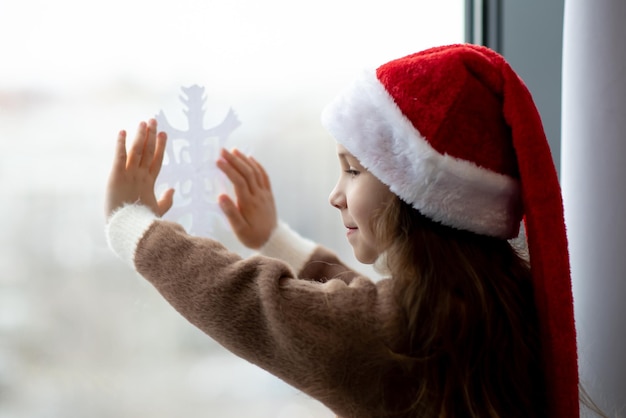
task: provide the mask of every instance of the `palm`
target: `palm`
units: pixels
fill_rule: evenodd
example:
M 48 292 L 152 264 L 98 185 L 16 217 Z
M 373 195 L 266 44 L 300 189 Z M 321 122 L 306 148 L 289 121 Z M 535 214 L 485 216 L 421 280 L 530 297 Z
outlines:
M 121 131 L 118 137 L 115 157 L 108 184 L 105 212 L 108 217 L 117 209 L 125 204 L 140 203 L 150 208 L 156 215 L 161 216 L 172 206 L 173 189 L 167 190 L 161 199 L 157 200 L 154 191 L 155 181 L 161 168 L 166 141 L 166 135 L 162 132 L 157 134 L 157 122 L 152 118 L 148 123 L 142 122 L 139 127 L 129 153 L 126 152 L 126 131 Z
M 256 249 L 261 247 L 269 238 L 277 223 L 277 216 L 274 199 L 268 175 L 262 166 L 254 159 L 243 154 L 237 150 L 230 152 L 223 150 L 217 165 L 226 175 L 233 184 L 236 198 L 236 203 L 226 195 L 220 195 L 219 202 L 221 207 L 228 219 L 234 232 L 240 241 L 247 247 Z

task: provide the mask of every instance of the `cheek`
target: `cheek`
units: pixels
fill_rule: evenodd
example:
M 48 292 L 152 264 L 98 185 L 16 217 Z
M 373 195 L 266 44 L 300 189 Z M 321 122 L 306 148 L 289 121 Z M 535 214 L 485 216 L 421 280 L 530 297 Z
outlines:
M 361 221 L 361 227 L 368 227 L 363 222 L 369 223 L 394 196 L 387 186 L 383 184 L 373 177 L 364 178 L 357 184 L 353 184 L 346 196 L 348 200 L 348 208 L 355 219 Z
M 364 195 L 367 196 L 366 202 L 364 202 L 364 206 L 366 206 L 370 212 L 378 211 L 388 203 L 390 199 L 392 199 L 394 195 L 389 189 L 388 187 L 381 183 L 377 183 L 374 187 L 369 187 Z
M 360 228 L 365 228 L 369 231 L 371 223 L 380 210 L 385 205 L 385 200 L 381 200 L 380 195 L 368 191 L 368 193 L 361 193 L 354 196 L 352 203 L 352 215 L 361 223 Z

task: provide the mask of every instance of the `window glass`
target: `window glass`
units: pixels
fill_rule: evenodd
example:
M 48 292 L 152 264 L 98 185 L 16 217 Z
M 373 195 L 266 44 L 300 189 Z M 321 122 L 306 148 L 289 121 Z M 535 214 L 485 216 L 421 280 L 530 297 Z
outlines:
M 231 107 L 242 124 L 230 134 L 229 143 L 255 155 L 270 172 L 280 216 L 301 233 L 337 251 L 351 265 L 375 277 L 375 273 L 357 264 L 345 239 L 340 218 L 327 199 L 339 172 L 333 141 L 319 124 L 320 111 L 336 92 L 362 70 L 428 47 L 463 41 L 463 0 L 411 1 L 318 0 L 314 2 L 231 0 L 109 0 L 105 2 L 24 0 L 0 3 L 0 194 L 0 417 L 241 417 L 332 417 L 324 407 L 277 379 L 229 353 L 182 319 L 151 287 L 111 254 L 104 239 L 103 196 L 117 133 L 121 128 L 133 133 L 138 123 L 163 110 L 174 127 L 186 127 L 181 87 L 204 86 L 206 126 L 218 125 Z M 222 218 L 216 217 L 213 234 L 240 253 L 247 254 L 233 239 Z

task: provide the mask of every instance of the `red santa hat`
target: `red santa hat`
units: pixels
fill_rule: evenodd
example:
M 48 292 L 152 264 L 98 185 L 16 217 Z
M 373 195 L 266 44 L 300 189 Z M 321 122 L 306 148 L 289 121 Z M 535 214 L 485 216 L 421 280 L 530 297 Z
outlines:
M 541 333 L 544 368 L 546 372 L 551 418 L 571 418 L 579 415 L 577 354 L 568 252 L 560 187 L 540 117 L 528 89 L 502 56 L 487 48 L 469 44 L 460 44 L 433 48 L 389 62 L 359 78 L 324 110 L 321 120 L 329 132 L 373 174 L 390 187 L 393 192 L 429 218 L 452 227 L 505 239 L 516 237 L 524 218 Z

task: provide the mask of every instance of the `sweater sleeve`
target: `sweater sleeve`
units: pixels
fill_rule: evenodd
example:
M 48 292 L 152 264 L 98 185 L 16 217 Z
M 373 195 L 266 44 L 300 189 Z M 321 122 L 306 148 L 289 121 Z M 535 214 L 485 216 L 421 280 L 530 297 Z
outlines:
M 285 223 L 280 220 L 277 226 L 266 243 L 259 250 L 259 254 L 269 257 L 280 259 L 287 263 L 294 271 L 299 272 L 311 257 L 317 246 L 314 242 L 302 237 Z
M 282 260 L 288 264 L 298 275 L 302 279 L 324 282 L 332 278 L 342 280 L 347 284 L 359 274 L 346 266 L 334 253 L 301 236 L 284 222 L 280 222 L 268 241 L 259 251 L 261 255 Z
M 353 416 L 363 405 L 378 400 L 369 376 L 374 365 L 371 359 L 377 358 L 388 349 L 387 335 L 392 318 L 389 314 L 389 287 L 385 281 L 375 283 L 352 272 L 344 266 L 336 263 L 330 252 L 310 244 L 301 247 L 296 257 L 287 256 L 288 262 L 260 255 L 243 259 L 213 240 L 189 236 L 179 225 L 160 220 L 140 206 L 130 205 L 111 217 L 107 231 L 112 249 L 125 260 L 132 260 L 137 271 L 155 286 L 165 299 L 185 318 L 232 352 L 254 363 L 323 402 L 340 416 Z M 295 268 L 302 264 L 301 271 L 325 280 L 301 280 Z M 352 276 L 350 280 L 333 279 L 333 269 Z M 271 245 L 281 242 L 275 237 L 263 251 L 271 253 Z
M 109 218 L 105 228 L 105 233 L 108 245 L 115 254 L 126 263 L 134 268 L 134 254 L 139 241 L 148 229 L 152 223 L 158 219 L 156 215 L 147 207 L 138 204 L 125 205 L 114 212 Z

